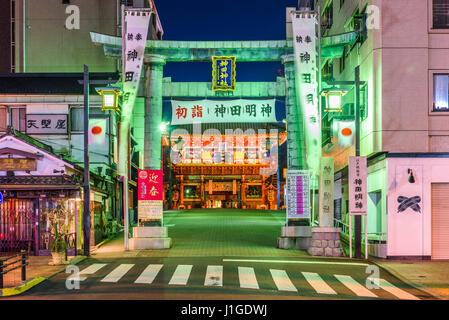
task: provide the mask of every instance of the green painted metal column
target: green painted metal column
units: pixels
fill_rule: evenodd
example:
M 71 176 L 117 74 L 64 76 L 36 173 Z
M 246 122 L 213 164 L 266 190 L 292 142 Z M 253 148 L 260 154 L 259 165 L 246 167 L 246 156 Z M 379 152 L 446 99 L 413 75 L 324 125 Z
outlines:
M 293 55 L 286 55 L 282 57 L 282 63 L 284 64 L 284 68 L 286 85 L 286 100 L 287 134 L 287 167 L 291 170 L 298 170 L 305 169 L 305 148 L 303 115 L 296 100 L 295 70 L 294 57 Z
M 144 153 L 144 169 L 161 169 L 161 140 L 162 136 L 160 126 L 162 119 L 162 100 L 163 90 L 162 86 L 163 70 L 166 60 L 164 56 L 156 55 L 145 56 L 145 76 L 146 80 L 145 105 L 145 120 Z

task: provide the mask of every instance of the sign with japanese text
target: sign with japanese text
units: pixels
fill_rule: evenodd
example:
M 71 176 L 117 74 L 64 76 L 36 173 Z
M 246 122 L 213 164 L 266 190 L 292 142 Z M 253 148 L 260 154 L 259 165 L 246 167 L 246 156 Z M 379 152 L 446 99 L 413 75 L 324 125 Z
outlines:
M 138 170 L 138 200 L 156 200 L 163 201 L 163 170 Z
M 222 56 L 212 56 L 212 91 L 235 91 L 236 73 L 236 69 L 235 56 L 228 57 Z
M 0 158 L 0 171 L 36 171 L 37 169 L 36 159 L 18 158 Z
M 125 10 L 125 30 L 123 34 L 124 49 L 123 56 L 123 109 L 128 110 L 132 110 L 136 96 L 142 68 L 144 63 L 144 55 L 149 23 L 151 15 L 151 10 L 131 11 Z
M 204 100 L 186 101 L 172 100 L 172 125 L 177 125 L 197 123 L 251 123 L 260 122 L 264 123 L 271 122 L 276 122 L 275 99 L 263 100 L 252 100 L 238 99 L 236 100 Z
M 310 172 L 307 170 L 287 170 L 286 177 L 286 184 L 285 195 L 286 207 L 287 219 L 310 219 L 311 208 L 310 201 Z
M 349 183 L 348 181 L 349 189 L 349 211 L 350 215 L 367 215 L 367 162 L 366 157 L 349 157 Z
M 68 131 L 67 114 L 26 114 L 26 134 L 59 134 L 66 135 Z
M 138 200 L 138 218 L 141 220 L 149 220 L 162 219 L 163 217 L 163 202 L 161 201 L 143 200 Z
M 319 227 L 333 227 L 334 223 L 334 157 L 324 157 L 321 159 L 320 168 L 319 191 Z
M 318 59 L 317 54 L 316 27 L 318 22 L 316 13 L 298 13 L 292 10 L 291 14 L 293 31 L 293 42 L 295 62 L 296 97 L 297 102 L 304 117 L 305 128 L 304 128 L 307 151 L 306 156 L 307 168 L 311 170 L 311 174 L 315 176 L 319 173 L 319 166 L 321 154 L 321 124 L 318 103 L 318 96 L 317 65 Z

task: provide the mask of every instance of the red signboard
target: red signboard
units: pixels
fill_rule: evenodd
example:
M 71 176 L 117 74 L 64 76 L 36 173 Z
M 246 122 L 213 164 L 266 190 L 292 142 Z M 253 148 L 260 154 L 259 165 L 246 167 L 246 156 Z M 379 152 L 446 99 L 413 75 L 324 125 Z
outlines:
M 138 200 L 156 200 L 163 201 L 163 170 L 138 170 Z

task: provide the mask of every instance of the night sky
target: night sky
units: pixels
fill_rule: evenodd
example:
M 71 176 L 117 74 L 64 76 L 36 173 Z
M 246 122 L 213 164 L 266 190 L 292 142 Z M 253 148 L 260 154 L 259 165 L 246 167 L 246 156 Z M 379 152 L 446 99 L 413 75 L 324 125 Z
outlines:
M 210 41 L 243 40 L 285 40 L 285 7 L 297 7 L 298 0 L 229 0 L 225 1 L 197 0 L 188 1 L 182 0 L 156 0 L 156 5 L 164 31 L 163 40 Z M 206 62 L 196 63 L 168 63 L 164 69 L 164 76 L 171 76 L 173 81 L 211 81 L 211 64 Z M 237 81 L 275 81 L 282 66 L 281 62 L 250 63 L 237 63 Z

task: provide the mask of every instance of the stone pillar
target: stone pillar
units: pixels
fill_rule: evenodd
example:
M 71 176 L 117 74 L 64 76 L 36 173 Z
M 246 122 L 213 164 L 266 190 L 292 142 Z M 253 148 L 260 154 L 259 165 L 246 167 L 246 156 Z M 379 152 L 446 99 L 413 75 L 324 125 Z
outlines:
M 305 152 L 304 125 L 302 113 L 299 105 L 296 100 L 295 68 L 294 55 L 287 55 L 282 57 L 282 63 L 284 64 L 284 68 L 286 85 L 286 100 L 287 134 L 287 165 L 288 169 L 295 170 L 305 169 Z
M 144 60 L 145 64 L 146 81 L 145 100 L 145 125 L 144 148 L 144 169 L 161 169 L 161 136 L 160 126 L 162 119 L 162 103 L 163 89 L 162 85 L 163 75 L 163 66 L 165 65 L 166 61 L 164 56 L 156 55 L 147 55 Z

